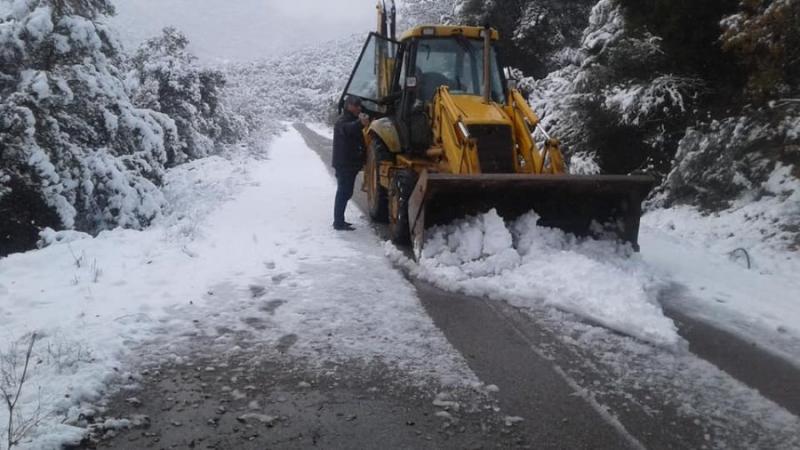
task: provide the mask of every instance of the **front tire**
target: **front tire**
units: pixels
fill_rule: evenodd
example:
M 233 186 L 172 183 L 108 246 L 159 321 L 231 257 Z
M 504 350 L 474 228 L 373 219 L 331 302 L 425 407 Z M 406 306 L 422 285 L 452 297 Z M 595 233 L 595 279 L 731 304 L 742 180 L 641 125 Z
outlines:
M 382 141 L 378 137 L 373 137 L 367 151 L 367 158 L 364 175 L 367 193 L 368 207 L 368 212 L 371 219 L 377 222 L 388 222 L 388 194 L 387 189 L 380 185 L 380 162 L 385 159 L 385 155 L 388 151 Z

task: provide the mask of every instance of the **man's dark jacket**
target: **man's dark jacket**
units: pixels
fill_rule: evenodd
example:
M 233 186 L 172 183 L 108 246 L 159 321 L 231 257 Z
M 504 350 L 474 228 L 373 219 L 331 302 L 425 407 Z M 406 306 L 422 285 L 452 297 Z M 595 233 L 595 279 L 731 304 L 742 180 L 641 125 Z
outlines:
M 334 129 L 332 162 L 332 166 L 338 170 L 358 170 L 362 168 L 365 160 L 365 154 L 364 141 L 362 132 L 363 126 L 360 120 L 355 115 L 348 111 L 345 111 L 335 124 Z

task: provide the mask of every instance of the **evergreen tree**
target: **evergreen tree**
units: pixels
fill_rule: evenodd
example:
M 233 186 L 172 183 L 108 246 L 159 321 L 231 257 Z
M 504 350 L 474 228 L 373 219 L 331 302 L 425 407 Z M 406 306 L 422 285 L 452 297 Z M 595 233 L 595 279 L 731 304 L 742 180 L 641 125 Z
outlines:
M 742 65 L 746 70 L 748 79 L 746 92 L 750 100 L 763 101 L 797 94 L 800 90 L 800 0 L 746 0 L 741 2 L 739 12 L 725 18 L 722 22 L 723 32 L 721 40 L 723 49 L 738 56 Z
M 168 165 L 172 166 L 188 160 L 206 156 L 218 150 L 224 145 L 240 141 L 247 132 L 243 119 L 231 113 L 222 98 L 226 78 L 220 71 L 200 68 L 195 57 L 187 50 L 189 40 L 175 28 L 165 28 L 160 36 L 146 41 L 131 59 L 134 97 L 134 102 L 137 106 L 161 112 L 175 120 L 180 143 L 180 152 L 168 152 Z
M 164 199 L 158 188 L 168 154 L 179 150 L 175 122 L 166 115 L 134 106 L 125 87 L 119 67 L 121 47 L 103 20 L 114 11 L 110 0 L 0 0 L 0 173 L 0 254 L 29 248 L 36 240 L 39 228 L 48 226 L 92 232 L 118 226 L 139 228 L 146 225 L 159 214 Z

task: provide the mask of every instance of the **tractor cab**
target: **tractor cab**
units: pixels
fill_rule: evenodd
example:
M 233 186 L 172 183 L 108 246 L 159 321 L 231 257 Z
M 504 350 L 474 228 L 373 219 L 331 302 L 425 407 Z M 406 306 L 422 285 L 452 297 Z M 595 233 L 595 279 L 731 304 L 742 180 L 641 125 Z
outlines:
M 447 86 L 452 95 L 472 95 L 481 96 L 484 85 L 483 60 L 484 44 L 482 40 L 467 38 L 459 34 L 447 37 L 421 37 L 410 40 L 408 45 L 414 55 L 413 60 L 414 74 L 417 84 L 417 98 L 425 102 L 431 102 L 438 86 Z M 498 66 L 494 48 L 492 46 L 490 58 L 492 65 L 490 72 L 492 89 L 491 96 L 492 101 L 502 104 L 505 100 L 504 83 Z
M 422 149 L 429 145 L 430 126 L 428 109 L 438 89 L 445 86 L 453 96 L 474 96 L 477 101 L 485 95 L 485 37 L 488 32 L 491 40 L 488 71 L 490 78 L 489 101 L 503 106 L 507 99 L 506 84 L 494 44 L 499 36 L 496 30 L 477 27 L 443 26 L 419 26 L 404 33 L 398 42 L 378 33 L 371 33 L 364 46 L 339 103 L 341 109 L 345 96 L 354 95 L 362 98 L 364 111 L 374 118 L 390 117 L 397 126 L 404 149 L 411 148 Z

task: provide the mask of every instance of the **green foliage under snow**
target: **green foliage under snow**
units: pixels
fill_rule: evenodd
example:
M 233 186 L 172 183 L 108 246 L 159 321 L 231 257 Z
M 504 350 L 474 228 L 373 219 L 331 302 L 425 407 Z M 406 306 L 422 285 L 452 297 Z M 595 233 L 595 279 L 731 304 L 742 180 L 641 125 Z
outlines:
M 0 0 L 0 255 L 32 247 L 43 227 L 94 232 L 115 227 L 142 228 L 159 215 L 165 200 L 159 188 L 166 166 L 209 153 L 216 145 L 235 140 L 244 129 L 220 104 L 220 89 L 224 81 L 219 73 L 197 69 L 180 47 L 170 48 L 171 36 L 148 42 L 149 59 L 146 64 L 133 58 L 133 80 L 125 76 L 126 57 L 105 20 L 114 10 L 109 0 Z

